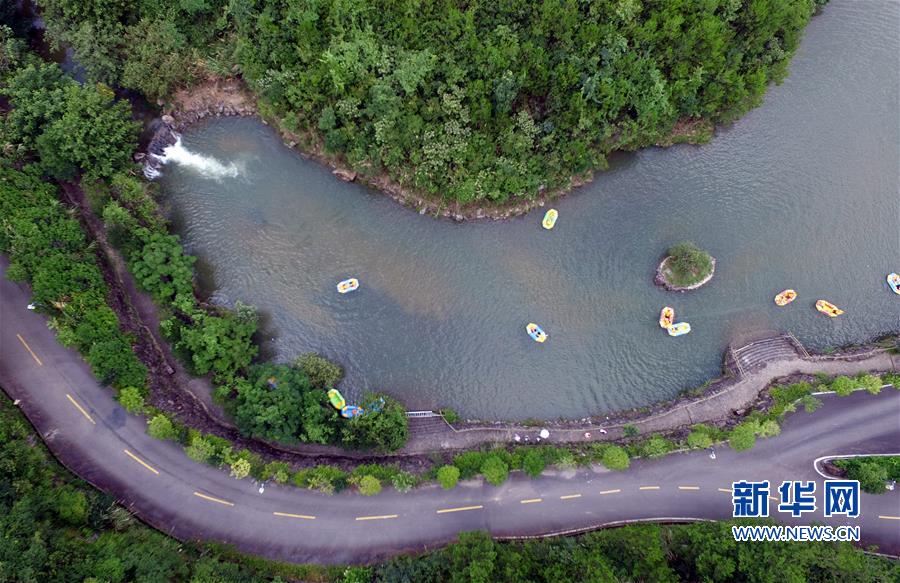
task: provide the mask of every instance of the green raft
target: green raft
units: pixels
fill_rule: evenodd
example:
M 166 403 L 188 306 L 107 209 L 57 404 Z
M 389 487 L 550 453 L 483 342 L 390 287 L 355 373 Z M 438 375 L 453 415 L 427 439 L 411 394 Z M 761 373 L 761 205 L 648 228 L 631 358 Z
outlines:
M 332 389 L 327 392 L 327 395 L 332 406 L 339 411 L 345 407 L 346 403 L 344 398 L 341 394 L 337 389 Z

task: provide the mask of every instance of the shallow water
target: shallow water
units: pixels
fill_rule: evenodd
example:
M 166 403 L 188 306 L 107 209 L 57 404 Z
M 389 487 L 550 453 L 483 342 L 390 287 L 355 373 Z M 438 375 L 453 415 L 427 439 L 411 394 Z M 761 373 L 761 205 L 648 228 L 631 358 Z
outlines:
M 450 223 L 419 215 L 370 190 L 334 179 L 327 169 L 288 150 L 272 130 L 253 119 L 219 119 L 196 125 L 184 135 L 179 161 L 167 164 L 160 179 L 174 220 L 190 251 L 201 257 L 202 283 L 216 301 L 231 305 L 237 299 L 256 305 L 264 315 L 264 350 L 283 361 L 313 349 L 341 362 L 348 371 L 342 389 L 352 398 L 369 388 L 387 390 L 415 410 L 451 406 L 466 416 L 486 418 L 575 417 L 649 404 L 717 375 L 727 345 L 767 331 L 791 331 L 811 350 L 837 346 L 900 330 L 900 297 L 889 292 L 884 275 L 900 269 L 900 157 L 897 2 L 849 1 L 831 3 L 810 25 L 786 81 L 768 92 L 764 104 L 705 145 L 646 150 L 614 159 L 613 169 L 554 205 L 561 215 L 552 233 L 540 228 L 543 209 L 509 222 Z M 653 272 L 666 247 L 683 239 L 693 239 L 718 259 L 716 276 L 708 286 L 687 294 L 665 293 L 652 284 Z M 656 324 L 660 308 L 668 303 L 694 329 L 690 335 L 671 339 Z M 818 314 L 812 304 L 824 297 L 847 311 L 834 320 Z M 797 289 L 800 297 L 787 308 L 776 309 L 771 298 L 786 286 Z M 538 322 L 551 336 L 543 346 L 532 342 L 523 329 L 529 321 Z M 360 291 L 338 295 L 334 284 L 352 275 L 361 279 Z

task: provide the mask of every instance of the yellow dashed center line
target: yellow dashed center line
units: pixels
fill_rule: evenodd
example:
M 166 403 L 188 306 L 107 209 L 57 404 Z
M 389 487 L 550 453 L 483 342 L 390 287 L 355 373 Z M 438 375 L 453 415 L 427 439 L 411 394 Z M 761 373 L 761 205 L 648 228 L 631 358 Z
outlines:
M 700 486 L 679 486 L 678 489 L 681 490 L 692 491 L 696 491 L 700 490 Z
M 895 516 L 879 515 L 878 517 L 879 519 L 890 520 L 900 520 L 900 516 Z
M 32 350 L 20 334 L 16 334 L 17 337 L 22 344 L 39 366 L 42 366 L 42 362 Z
M 386 519 L 391 519 L 399 517 L 397 514 L 392 514 L 390 515 L 382 515 L 366 516 L 356 517 L 355 520 L 358 521 L 379 520 Z
M 203 494 L 199 492 L 193 492 L 194 495 L 203 499 L 218 503 L 223 505 L 230 506 L 234 506 L 234 503 L 224 500 Z
M 612 490 L 608 490 L 600 491 L 599 494 L 603 495 L 619 493 L 621 492 L 621 489 L 610 489 Z
M 483 509 L 483 505 L 475 505 L 473 506 L 469 506 L 453 508 L 437 510 L 438 514 L 450 513 L 464 511 L 476 510 Z
M 95 421 L 92 418 L 82 406 L 78 404 L 75 400 L 71 395 L 67 393 L 66 396 L 68 399 L 91 423 L 96 425 Z
M 562 500 L 574 499 L 579 498 L 583 495 L 581 494 L 573 494 L 569 495 L 565 495 L 559 497 Z
M 639 490 L 659 490 L 660 488 L 660 486 L 643 486 L 639 487 Z
M 730 494 L 732 493 L 732 490 L 730 489 L 718 488 L 718 491 Z
M 529 504 L 542 502 L 542 498 L 534 498 L 532 499 L 524 499 L 520 501 L 520 504 Z
M 317 517 L 314 516 L 288 513 L 277 512 L 273 512 L 273 515 L 283 517 L 296 518 L 300 519 L 313 520 Z
M 157 475 L 160 473 L 154 468 L 126 449 L 125 448 L 124 453 L 143 466 L 148 470 Z

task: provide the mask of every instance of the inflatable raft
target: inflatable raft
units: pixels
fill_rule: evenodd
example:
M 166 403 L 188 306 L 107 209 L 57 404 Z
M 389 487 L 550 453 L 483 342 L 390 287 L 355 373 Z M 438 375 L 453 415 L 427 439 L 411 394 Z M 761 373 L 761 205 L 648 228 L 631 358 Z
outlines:
M 536 342 L 541 343 L 545 342 L 548 336 L 537 324 L 533 323 L 529 323 L 526 327 L 527 332 Z
M 542 225 L 545 229 L 549 230 L 554 227 L 558 217 L 558 211 L 555 209 L 549 209 L 545 214 L 542 221 Z
M 364 410 L 360 407 L 351 405 L 347 405 L 349 406 L 344 406 L 341 410 L 341 416 L 348 419 L 352 418 L 357 417 L 363 414 Z
M 796 299 L 797 295 L 796 291 L 792 289 L 786 289 L 776 295 L 774 301 L 777 306 L 784 306 L 790 303 Z
M 691 327 L 689 323 L 685 322 L 680 322 L 667 327 L 667 329 L 669 335 L 674 337 L 684 335 L 690 333 Z
M 346 402 L 344 398 L 340 392 L 336 389 L 332 389 L 327 392 L 327 395 L 332 406 L 336 409 L 340 411 L 346 406 Z
M 887 281 L 891 288 L 896 294 L 900 295 L 900 274 L 892 273 L 887 276 Z
M 825 300 L 819 299 L 815 305 L 817 310 L 831 317 L 836 317 L 844 313 L 844 311 L 836 307 L 836 306 Z
M 348 293 L 358 289 L 359 285 L 359 281 L 355 278 L 352 278 L 342 281 L 337 284 L 337 291 L 342 294 Z
M 666 329 L 674 324 L 674 320 L 675 314 L 674 309 L 666 305 L 661 311 L 660 315 L 659 322 L 660 327 Z

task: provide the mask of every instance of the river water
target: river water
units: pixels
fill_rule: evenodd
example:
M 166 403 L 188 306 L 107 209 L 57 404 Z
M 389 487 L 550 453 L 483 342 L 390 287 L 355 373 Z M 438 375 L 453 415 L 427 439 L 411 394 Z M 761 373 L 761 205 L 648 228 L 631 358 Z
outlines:
M 889 292 L 884 275 L 900 269 L 900 119 L 898 70 L 900 6 L 896 1 L 834 1 L 812 21 L 784 84 L 770 89 L 763 105 L 717 135 L 709 145 L 646 150 L 614 159 L 612 170 L 555 204 L 561 216 L 552 233 L 540 228 L 543 209 L 513 221 L 454 223 L 417 214 L 364 187 L 339 181 L 325 168 L 288 150 L 270 128 L 253 119 L 218 119 L 192 126 L 160 178 L 165 199 L 189 251 L 200 257 L 201 284 L 215 301 L 230 305 L 237 299 L 257 306 L 263 315 L 263 352 L 282 361 L 314 349 L 345 366 L 344 394 L 354 398 L 367 389 L 387 390 L 413 409 L 449 406 L 472 418 L 578 417 L 649 404 L 718 375 L 726 346 L 769 331 L 792 331 L 809 349 L 824 349 L 900 331 L 900 297 Z M 685 294 L 665 293 L 651 283 L 656 265 L 669 244 L 692 239 L 719 259 L 715 278 L 707 287 Z M 657 324 L 659 309 L 668 303 L 694 329 L 690 335 L 671 339 Z M 847 311 L 840 319 L 826 318 L 812 307 L 817 298 L 826 298 Z M 771 297 L 787 286 L 797 289 L 800 297 L 787 308 L 775 308 Z M 543 346 L 531 341 L 523 327 L 533 320 L 551 335 Z M 338 295 L 334 284 L 353 275 L 362 281 L 359 291 Z

